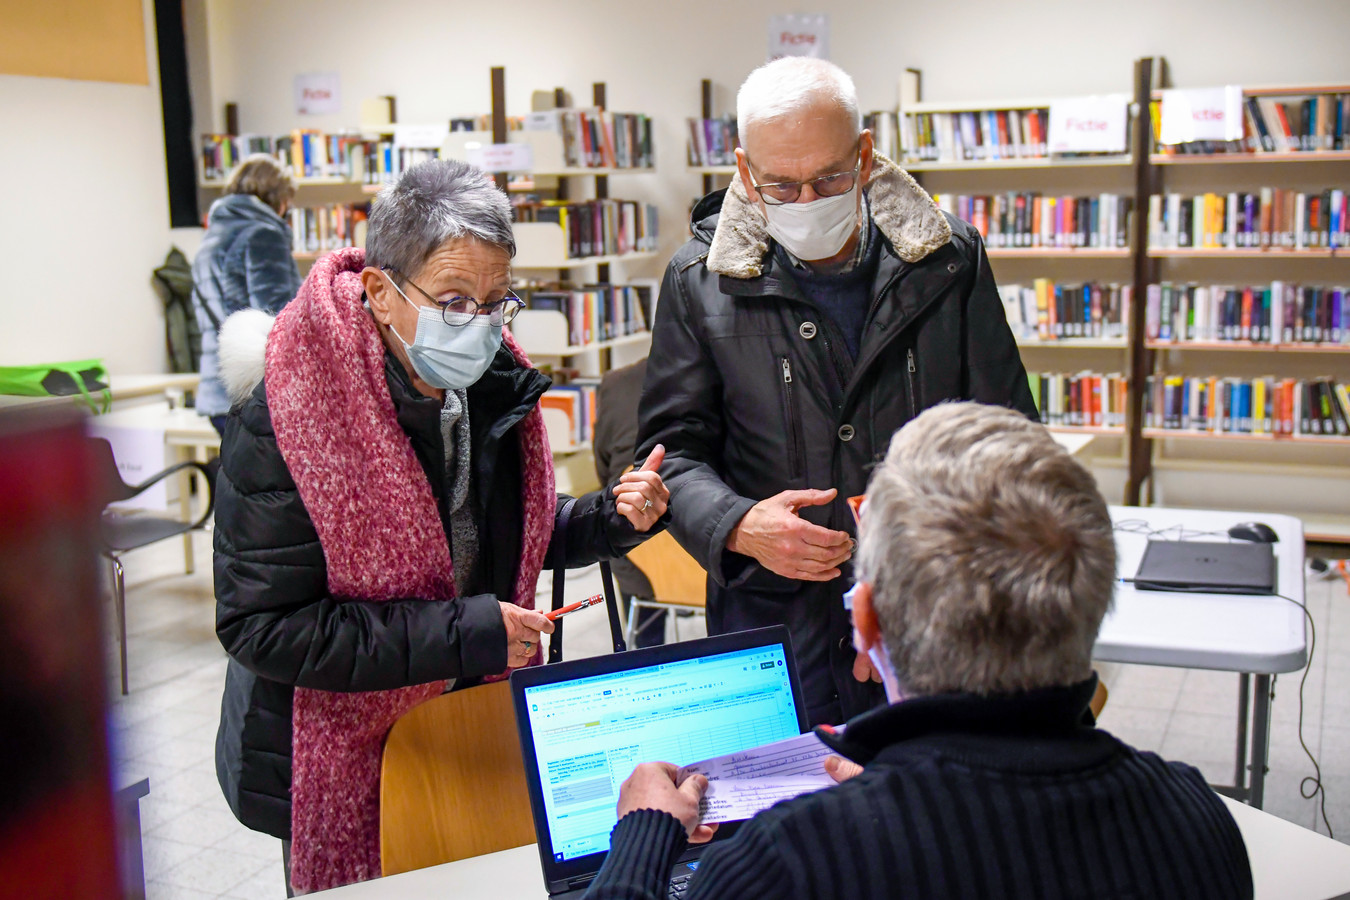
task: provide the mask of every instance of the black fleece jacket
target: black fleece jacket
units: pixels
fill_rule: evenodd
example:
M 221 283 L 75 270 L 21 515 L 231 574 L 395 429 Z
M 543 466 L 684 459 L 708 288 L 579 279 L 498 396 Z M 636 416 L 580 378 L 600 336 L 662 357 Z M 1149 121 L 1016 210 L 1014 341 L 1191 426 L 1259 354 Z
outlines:
M 1254 896 L 1250 866 L 1241 834 L 1227 809 L 1195 768 L 1135 750 L 1093 726 L 1087 709 L 1096 678 L 1076 685 L 998 697 L 946 695 L 912 699 L 856 717 L 840 737 L 817 731 L 836 750 L 866 766 L 862 774 L 840 785 L 781 803 L 755 816 L 734 837 L 709 849 L 687 885 L 687 900 L 714 898 L 879 900 L 898 897 L 1039 900 L 1110 898 L 1117 900 L 1237 900 Z M 615 827 L 609 855 L 586 900 L 657 900 L 665 897 L 672 864 L 686 846 L 682 825 L 669 813 L 643 810 L 626 815 Z

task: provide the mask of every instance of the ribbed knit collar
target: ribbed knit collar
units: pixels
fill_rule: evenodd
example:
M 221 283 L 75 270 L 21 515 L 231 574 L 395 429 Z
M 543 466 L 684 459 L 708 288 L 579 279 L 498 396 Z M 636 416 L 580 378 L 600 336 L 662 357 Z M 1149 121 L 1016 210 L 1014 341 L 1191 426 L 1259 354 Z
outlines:
M 1089 707 L 1098 680 L 1095 673 L 1089 679 L 1072 685 L 1039 689 L 1013 694 L 981 696 L 972 694 L 954 693 L 916 697 L 870 711 L 851 719 L 842 733 L 834 733 L 821 726 L 815 731 L 830 748 L 861 764 L 893 755 L 888 750 L 939 737 L 969 750 L 993 738 L 1056 739 L 1092 736 L 1096 726 Z

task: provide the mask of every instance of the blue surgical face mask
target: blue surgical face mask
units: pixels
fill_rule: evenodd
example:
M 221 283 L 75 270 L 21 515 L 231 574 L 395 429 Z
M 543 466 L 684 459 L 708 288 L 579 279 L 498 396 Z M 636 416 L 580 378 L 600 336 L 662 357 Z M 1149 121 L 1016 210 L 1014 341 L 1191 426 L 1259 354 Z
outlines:
M 390 278 L 390 283 L 404 300 L 418 310 L 418 319 L 414 339 L 410 344 L 390 325 L 391 329 L 403 345 L 417 376 L 430 386 L 444 390 L 464 389 L 475 383 L 490 366 L 502 342 L 502 326 L 493 326 L 488 315 L 450 314 L 459 316 L 463 324 L 447 325 L 439 309 L 414 304 Z

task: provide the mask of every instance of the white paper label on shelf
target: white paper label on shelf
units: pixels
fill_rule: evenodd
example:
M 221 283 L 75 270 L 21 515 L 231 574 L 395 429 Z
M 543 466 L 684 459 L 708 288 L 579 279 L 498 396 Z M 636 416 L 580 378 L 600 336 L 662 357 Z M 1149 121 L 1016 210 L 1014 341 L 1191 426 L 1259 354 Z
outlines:
M 1174 89 L 1162 91 L 1159 140 L 1165 144 L 1177 144 L 1202 140 L 1235 141 L 1243 139 L 1243 93 L 1240 86 L 1230 85 L 1224 87 L 1197 89 Z
M 505 143 L 480 145 L 465 144 L 466 162 L 487 172 L 529 172 L 533 170 L 533 160 L 532 147 L 528 144 Z
M 1129 98 L 1124 94 L 1103 95 L 1069 98 L 1052 101 L 1049 110 L 1049 152 L 1054 153 L 1076 153 L 1080 152 L 1123 153 L 1128 150 L 1127 113 Z
M 768 61 L 787 56 L 801 56 L 828 59 L 829 24 L 827 14 L 779 14 L 770 16 L 768 26 Z
M 531 112 L 524 117 L 523 130 L 528 131 L 544 131 L 555 132 L 559 130 L 559 115 L 557 110 L 549 110 Z
M 394 141 L 396 145 L 406 148 L 431 149 L 439 149 L 445 141 L 449 133 L 448 123 L 433 123 L 431 124 L 397 124 L 393 125 Z
M 338 113 L 341 111 L 340 92 L 340 78 L 337 72 L 297 74 L 294 79 L 294 97 L 296 112 L 302 115 L 312 115 Z

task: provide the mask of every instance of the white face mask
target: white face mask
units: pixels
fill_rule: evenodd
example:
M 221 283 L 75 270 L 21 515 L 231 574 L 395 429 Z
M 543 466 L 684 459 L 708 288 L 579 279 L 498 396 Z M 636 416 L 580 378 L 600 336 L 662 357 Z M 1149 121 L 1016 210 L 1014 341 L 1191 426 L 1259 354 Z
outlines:
M 858 228 L 857 183 L 848 192 L 836 196 L 818 199 L 808 203 L 765 204 L 763 208 L 767 219 L 768 230 L 775 240 L 801 261 L 811 261 L 827 259 L 838 254 Z
M 464 389 L 474 384 L 490 366 L 502 342 L 502 325 L 492 326 L 488 315 L 464 315 L 462 324 L 455 326 L 447 325 L 438 309 L 415 305 L 391 279 L 390 283 L 404 300 L 417 310 L 418 320 L 413 342 L 406 341 L 391 324 L 390 329 L 403 345 L 416 374 L 428 385 L 444 390 Z

